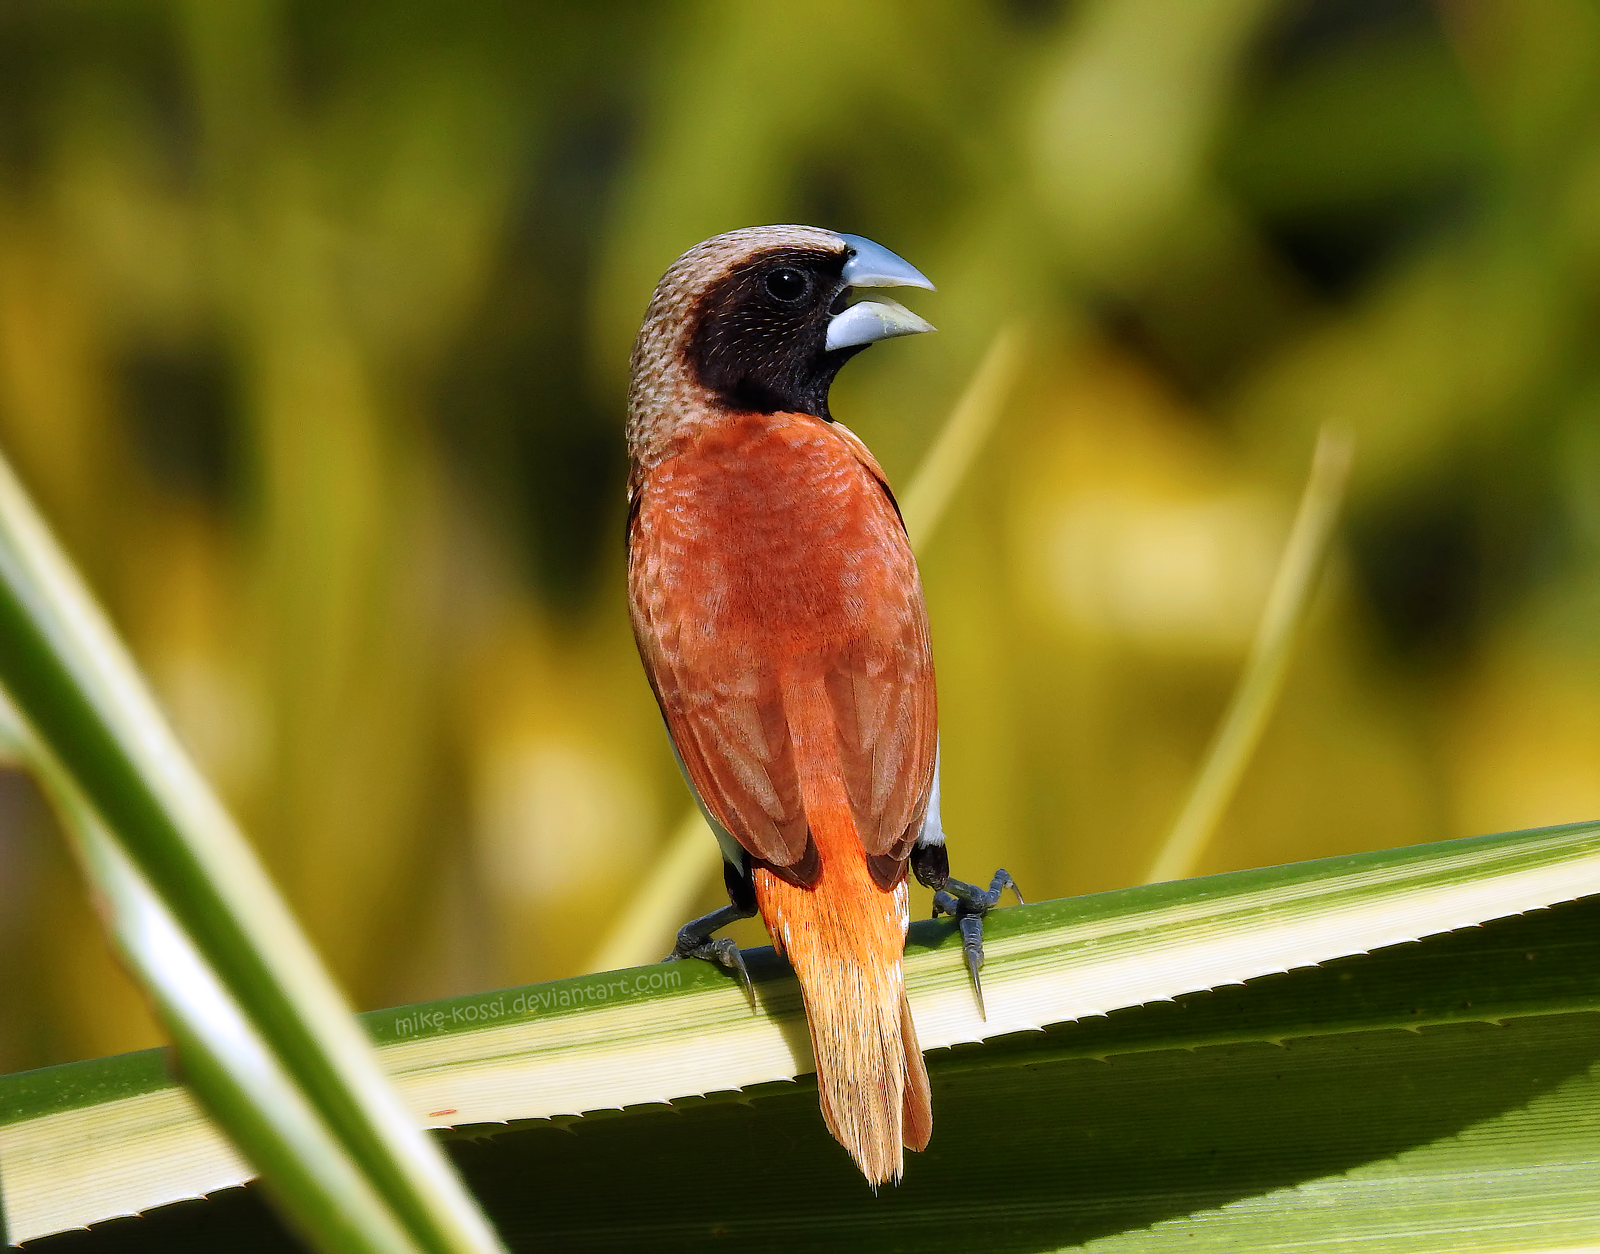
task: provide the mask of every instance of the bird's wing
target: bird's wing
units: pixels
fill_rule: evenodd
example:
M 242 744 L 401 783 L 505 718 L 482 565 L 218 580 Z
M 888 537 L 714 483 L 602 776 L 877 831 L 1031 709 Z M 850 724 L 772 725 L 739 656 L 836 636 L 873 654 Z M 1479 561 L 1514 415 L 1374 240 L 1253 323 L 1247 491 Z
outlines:
M 673 543 L 666 529 L 637 526 L 639 496 L 635 494 L 628 527 L 631 617 L 642 660 L 686 779 L 704 813 L 750 853 L 782 868 L 803 862 L 808 848 L 808 831 L 781 697 L 770 660 L 753 654 L 746 641 L 706 639 L 705 624 L 674 603 L 674 578 L 661 578 L 659 567 L 671 563 Z
M 827 687 L 835 718 L 842 771 L 866 853 L 898 862 L 906 857 L 920 829 L 933 783 L 937 745 L 936 689 L 927 616 L 915 562 L 888 480 L 864 444 L 839 423 L 831 427 L 861 466 L 879 497 L 871 504 L 878 517 L 879 546 L 884 554 L 875 630 L 865 634 L 828 670 Z
M 936 738 L 936 703 L 926 614 L 915 564 L 882 472 L 853 435 L 828 434 L 824 453 L 811 441 L 806 456 L 830 458 L 829 490 L 842 492 L 850 523 L 834 544 L 809 544 L 801 518 L 787 532 L 804 558 L 788 564 L 768 546 L 742 562 L 729 555 L 741 533 L 725 530 L 714 540 L 703 525 L 684 526 L 691 512 L 673 506 L 680 481 L 668 469 L 635 493 L 629 528 L 630 603 L 642 660 L 689 782 L 706 812 L 752 854 L 809 882 L 814 857 L 802 797 L 797 738 L 822 747 L 829 731 L 863 847 L 882 881 L 896 878 L 922 821 L 932 783 Z M 749 613 L 730 613 L 726 603 L 734 596 L 750 597 L 771 611 L 760 628 Z M 810 614 L 817 596 L 854 601 L 849 613 Z M 764 446 L 745 444 L 739 472 L 755 476 Z M 811 736 L 801 735 L 793 720 L 815 715 Z M 793 456 L 792 445 L 774 441 L 772 457 Z M 815 660 L 797 679 L 796 655 Z M 843 589 L 846 579 L 861 580 L 859 597 Z
M 685 668 L 672 634 L 655 631 L 635 613 L 635 628 L 645 666 L 677 754 L 696 799 L 709 816 L 754 855 L 782 868 L 802 862 L 808 846 L 808 832 L 783 705 L 770 672 L 758 664 L 743 666 L 732 656 L 727 666 Z

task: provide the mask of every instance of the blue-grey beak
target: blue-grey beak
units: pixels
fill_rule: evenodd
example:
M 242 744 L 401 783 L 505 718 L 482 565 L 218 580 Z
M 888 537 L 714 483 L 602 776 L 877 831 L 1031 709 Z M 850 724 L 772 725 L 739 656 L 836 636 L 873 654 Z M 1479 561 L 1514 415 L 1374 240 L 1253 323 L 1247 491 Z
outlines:
M 930 323 L 893 301 L 862 301 L 847 308 L 832 318 L 828 325 L 825 347 L 827 351 L 869 344 L 883 339 L 934 331 Z M 849 287 L 918 287 L 934 291 L 934 285 L 910 264 L 884 247 L 862 237 L 841 233 L 839 237 L 850 251 L 840 276 Z
M 851 251 L 842 271 L 843 280 L 851 287 L 889 287 L 902 286 L 917 287 L 932 291 L 936 289 L 930 281 L 902 258 L 880 245 L 863 237 L 840 233 L 839 237 Z

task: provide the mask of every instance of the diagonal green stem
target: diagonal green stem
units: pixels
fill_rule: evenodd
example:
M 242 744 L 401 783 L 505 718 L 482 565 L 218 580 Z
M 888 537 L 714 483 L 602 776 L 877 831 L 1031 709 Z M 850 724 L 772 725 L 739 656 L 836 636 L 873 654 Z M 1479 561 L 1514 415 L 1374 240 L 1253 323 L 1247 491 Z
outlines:
M 1324 428 L 1318 438 L 1311 471 L 1240 680 L 1183 808 L 1145 877 L 1147 883 L 1180 879 L 1193 874 L 1204 849 L 1233 796 L 1257 746 L 1280 693 L 1295 639 L 1340 510 L 1354 445 L 1347 435 Z
M 295 1227 L 320 1249 L 363 1254 L 407 1254 L 418 1249 L 356 1163 L 341 1146 L 177 922 L 111 836 L 59 762 L 24 729 L 14 712 L 0 699 L 0 742 L 13 745 L 51 798 L 85 876 L 92 885 L 112 939 L 126 964 L 141 980 L 178 1047 L 187 1083 L 264 1179 Z
M 1026 358 L 1028 332 L 1021 323 L 1003 327 L 996 335 L 899 502 L 913 549 L 924 553 L 951 500 L 982 449 L 1016 385 Z
M 499 1249 L 485 1221 L 441 1155 L 389 1088 L 348 1008 L 230 817 L 181 749 L 127 656 L 7 466 L 0 461 L 0 680 L 37 737 L 61 763 L 150 889 L 168 909 L 284 1068 L 421 1249 L 443 1251 Z

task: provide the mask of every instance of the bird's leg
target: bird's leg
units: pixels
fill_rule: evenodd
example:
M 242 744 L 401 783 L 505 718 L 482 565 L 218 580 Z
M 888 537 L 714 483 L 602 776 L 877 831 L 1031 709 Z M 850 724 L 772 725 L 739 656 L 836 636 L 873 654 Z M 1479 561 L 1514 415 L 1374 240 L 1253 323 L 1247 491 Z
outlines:
M 740 979 L 753 1010 L 755 1006 L 753 985 L 740 949 L 731 938 L 712 939 L 714 933 L 722 928 L 740 920 L 752 917 L 758 912 L 750 866 L 736 867 L 724 862 L 725 879 L 731 903 L 691 921 L 680 928 L 672 951 L 663 961 L 687 958 L 705 959 L 735 972 Z
M 1023 898 L 1015 882 L 1007 871 L 1000 869 L 996 871 L 987 890 L 949 876 L 947 853 L 942 843 L 920 845 L 913 848 L 910 859 L 912 868 L 919 882 L 935 890 L 932 916 L 948 915 L 955 919 L 963 939 L 963 951 L 981 1016 L 986 1018 L 980 975 L 984 963 L 983 942 L 983 917 L 997 905 L 1004 890 L 1009 887 L 1021 905 Z

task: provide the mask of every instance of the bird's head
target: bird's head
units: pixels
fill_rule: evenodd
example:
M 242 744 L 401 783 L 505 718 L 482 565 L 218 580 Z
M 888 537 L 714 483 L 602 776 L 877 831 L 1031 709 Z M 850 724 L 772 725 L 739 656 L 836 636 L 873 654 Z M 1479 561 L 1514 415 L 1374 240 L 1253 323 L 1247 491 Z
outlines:
M 928 322 L 892 300 L 851 300 L 852 288 L 934 287 L 921 273 L 890 251 L 864 238 L 803 226 L 768 226 L 743 229 L 714 237 L 685 252 L 659 281 L 634 348 L 628 437 L 636 458 L 688 413 L 720 410 L 807 413 L 828 420 L 828 394 L 833 378 L 846 360 L 877 340 L 934 330 Z

